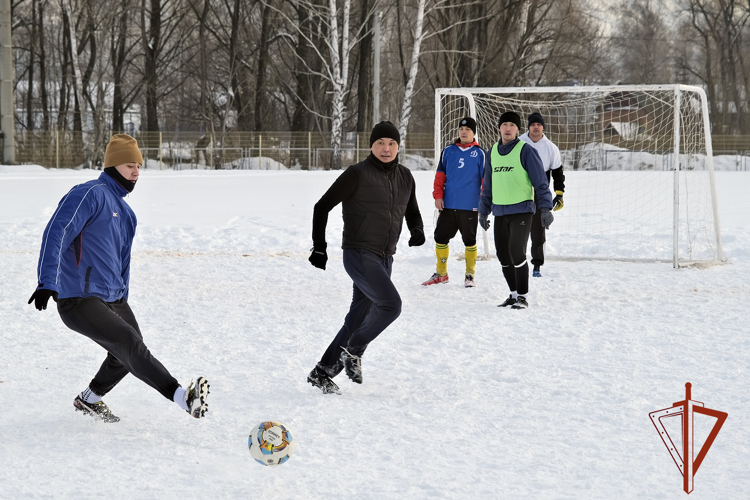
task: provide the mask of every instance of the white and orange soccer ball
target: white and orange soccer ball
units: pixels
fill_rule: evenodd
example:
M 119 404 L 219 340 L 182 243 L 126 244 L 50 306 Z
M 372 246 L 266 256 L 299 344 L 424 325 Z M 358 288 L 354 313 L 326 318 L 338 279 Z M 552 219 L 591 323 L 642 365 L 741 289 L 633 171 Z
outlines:
M 259 464 L 266 466 L 275 466 L 285 463 L 290 457 L 294 451 L 295 447 L 295 443 L 292 435 L 287 426 L 279 422 L 267 421 L 259 424 L 251 433 L 248 440 L 248 444 L 251 455 Z

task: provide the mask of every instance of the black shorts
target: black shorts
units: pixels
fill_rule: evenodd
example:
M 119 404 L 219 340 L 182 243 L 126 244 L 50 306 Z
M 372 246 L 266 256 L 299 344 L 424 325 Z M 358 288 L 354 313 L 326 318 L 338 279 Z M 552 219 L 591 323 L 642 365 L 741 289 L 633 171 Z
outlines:
M 437 244 L 446 244 L 460 231 L 464 245 L 468 247 L 476 245 L 476 238 L 478 223 L 478 212 L 470 210 L 448 209 L 443 209 L 440 213 L 436 226 L 434 234 L 434 239 Z

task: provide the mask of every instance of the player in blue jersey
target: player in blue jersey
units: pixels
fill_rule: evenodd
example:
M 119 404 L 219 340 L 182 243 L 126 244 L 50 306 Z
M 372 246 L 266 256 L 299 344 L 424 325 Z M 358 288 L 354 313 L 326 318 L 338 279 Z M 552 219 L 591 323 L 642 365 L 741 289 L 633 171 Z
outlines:
M 435 206 L 440 212 L 434 234 L 437 262 L 436 271 L 429 280 L 421 284 L 425 286 L 448 282 L 447 263 L 449 252 L 449 241 L 460 231 L 465 248 L 465 287 L 475 287 L 474 279 L 477 253 L 476 237 L 478 222 L 478 208 L 480 200 L 482 181 L 484 176 L 485 154 L 475 139 L 476 129 L 476 121 L 470 117 L 460 119 L 458 133 L 459 137 L 442 151 L 435 178 L 433 195 Z

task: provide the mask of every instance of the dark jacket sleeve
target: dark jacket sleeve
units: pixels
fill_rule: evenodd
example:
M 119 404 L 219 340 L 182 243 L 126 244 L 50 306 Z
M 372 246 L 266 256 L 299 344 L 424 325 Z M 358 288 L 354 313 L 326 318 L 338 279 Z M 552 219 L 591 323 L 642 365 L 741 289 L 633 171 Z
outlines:
M 411 194 L 407 206 L 405 217 L 408 229 L 411 230 L 418 228 L 424 231 L 423 222 L 417 201 L 416 192 L 416 182 L 413 180 Z
M 355 169 L 349 168 L 342 173 L 314 206 L 312 236 L 314 246 L 326 244 L 325 236 L 328 217 L 328 213 L 337 205 L 354 194 L 358 186 L 358 175 Z
M 522 148 L 520 158 L 522 166 L 526 169 L 530 181 L 538 198 L 538 207 L 551 210 L 553 206 L 549 186 L 542 162 L 537 151 L 532 146 L 526 146 Z
M 481 190 L 481 195 L 479 209 L 479 214 L 488 215 L 491 213 L 492 205 L 492 178 L 491 155 L 492 146 L 485 154 L 485 162 L 483 180 Z
M 555 168 L 550 170 L 551 174 L 553 180 L 554 190 L 564 192 L 565 188 L 564 184 L 565 180 L 565 177 L 562 164 L 559 168 Z

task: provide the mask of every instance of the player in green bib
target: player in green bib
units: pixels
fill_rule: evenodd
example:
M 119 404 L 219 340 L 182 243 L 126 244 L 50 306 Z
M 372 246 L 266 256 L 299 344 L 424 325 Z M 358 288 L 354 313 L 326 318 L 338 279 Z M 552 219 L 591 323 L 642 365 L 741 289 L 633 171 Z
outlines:
M 490 227 L 489 214 L 495 215 L 494 237 L 497 256 L 502 266 L 502 270 L 511 294 L 500 306 L 523 310 L 529 306 L 527 300 L 529 277 L 529 267 L 526 254 L 532 219 L 536 209 L 534 193 L 539 193 L 538 202 L 543 227 L 547 230 L 554 219 L 550 211 L 553 206 L 549 186 L 541 159 L 535 149 L 518 139 L 521 122 L 520 116 L 513 112 L 504 112 L 499 119 L 501 140 L 493 145 L 486 156 L 485 173 L 479 210 L 480 214 L 479 223 L 486 231 Z

